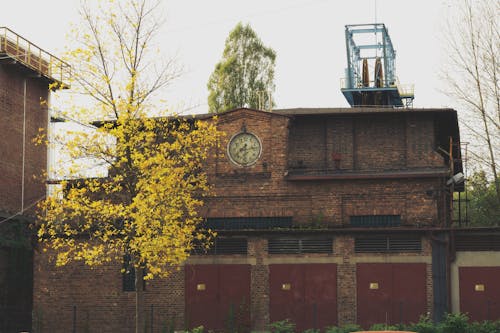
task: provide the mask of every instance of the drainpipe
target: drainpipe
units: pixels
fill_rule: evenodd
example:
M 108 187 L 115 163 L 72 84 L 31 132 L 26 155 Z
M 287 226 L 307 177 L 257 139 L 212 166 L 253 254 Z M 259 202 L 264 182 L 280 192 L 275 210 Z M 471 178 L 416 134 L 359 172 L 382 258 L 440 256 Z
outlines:
M 445 249 L 444 267 L 444 272 L 446 276 L 444 289 L 446 289 L 446 302 L 447 312 L 449 312 L 451 308 L 451 279 L 450 277 L 452 257 L 450 245 L 450 238 L 448 233 L 448 238 L 441 239 L 434 234 L 434 231 L 429 231 L 429 238 L 435 243 L 443 245 Z M 438 265 L 433 261 L 437 258 L 434 257 L 434 248 L 433 250 L 433 260 L 432 264 L 433 266 L 432 270 L 434 276 L 434 265 Z M 436 293 L 436 289 L 437 287 L 433 278 L 434 293 Z M 434 308 L 434 314 L 433 316 L 436 320 L 436 308 Z
M 53 174 L 53 168 L 54 164 L 52 160 L 54 159 L 55 154 L 53 150 L 52 143 L 52 139 L 54 128 L 54 126 L 51 121 L 50 96 L 51 98 L 50 89 L 47 94 L 47 99 L 46 103 L 47 111 L 47 125 L 46 129 L 47 133 L 47 151 L 46 155 L 47 159 L 46 164 L 47 176 L 47 180 L 51 180 L 55 178 Z M 46 189 L 46 197 L 49 197 L 51 193 L 51 186 L 47 182 Z
M 25 179 L 25 159 L 26 151 L 25 153 L 26 147 L 26 99 L 27 95 L 26 90 L 27 92 L 26 78 L 24 78 L 23 83 L 23 126 L 22 149 L 22 164 L 21 187 L 21 207 L 20 211 L 22 215 L 24 208 L 24 199 Z

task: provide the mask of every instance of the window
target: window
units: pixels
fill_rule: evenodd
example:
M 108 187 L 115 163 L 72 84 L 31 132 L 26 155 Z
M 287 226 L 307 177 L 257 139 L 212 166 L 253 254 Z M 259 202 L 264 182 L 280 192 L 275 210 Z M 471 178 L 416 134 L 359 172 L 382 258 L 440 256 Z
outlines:
M 292 254 L 315 253 L 333 253 L 333 238 L 271 238 L 268 242 L 268 254 Z
M 128 292 L 135 291 L 135 273 L 136 275 L 135 269 L 131 264 L 130 259 L 130 255 L 125 255 L 123 258 L 123 268 L 124 270 L 122 274 L 122 289 L 124 292 Z M 143 278 L 143 289 L 144 291 L 145 289 L 145 282 Z M 143 269 L 143 277 L 145 276 L 145 273 Z
M 234 254 L 247 255 L 247 238 L 215 238 L 214 243 L 209 249 L 205 249 L 200 246 L 195 246 L 191 254 L 204 255 L 225 255 Z
M 357 216 L 350 216 L 350 225 L 356 227 L 380 227 L 397 226 L 401 225 L 401 215 L 359 215 Z
M 205 224 L 207 228 L 215 230 L 226 230 L 259 229 L 286 228 L 292 227 L 292 217 L 231 217 L 227 218 L 207 218 Z

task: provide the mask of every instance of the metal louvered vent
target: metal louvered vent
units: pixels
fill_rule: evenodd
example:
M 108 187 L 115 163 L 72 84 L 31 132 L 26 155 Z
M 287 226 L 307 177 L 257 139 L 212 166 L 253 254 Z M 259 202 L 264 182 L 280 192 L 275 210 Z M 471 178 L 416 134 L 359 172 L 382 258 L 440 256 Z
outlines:
M 205 224 L 207 228 L 215 230 L 244 230 L 261 229 L 284 228 L 288 228 L 292 227 L 292 217 L 230 217 L 228 218 L 207 218 Z
M 356 227 L 380 227 L 397 226 L 401 226 L 401 215 L 360 215 L 358 216 L 350 216 L 350 225 Z
M 215 255 L 236 254 L 247 255 L 247 238 L 217 238 L 209 249 L 205 249 L 200 246 L 195 246 L 191 254 L 204 255 Z
M 356 238 L 355 241 L 355 252 L 386 252 L 388 247 L 387 240 L 384 236 L 379 238 Z
M 302 253 L 332 253 L 333 251 L 333 239 L 331 238 L 325 238 L 323 239 L 302 239 L 301 244 L 301 249 Z
M 457 251 L 500 251 L 500 235 L 457 235 L 455 241 Z
M 419 252 L 422 250 L 421 245 L 421 239 L 420 237 L 414 238 L 393 238 L 389 237 L 388 240 L 388 245 L 389 251 L 394 252 Z
M 275 238 L 273 239 L 269 239 L 268 244 L 268 254 L 290 254 L 313 253 L 333 253 L 333 238 L 311 238 L 307 239 L 291 238 Z
M 408 237 L 386 236 L 380 236 L 382 237 L 377 237 L 355 238 L 355 253 L 385 252 L 419 252 L 422 250 L 421 245 L 421 241 L 420 237 Z

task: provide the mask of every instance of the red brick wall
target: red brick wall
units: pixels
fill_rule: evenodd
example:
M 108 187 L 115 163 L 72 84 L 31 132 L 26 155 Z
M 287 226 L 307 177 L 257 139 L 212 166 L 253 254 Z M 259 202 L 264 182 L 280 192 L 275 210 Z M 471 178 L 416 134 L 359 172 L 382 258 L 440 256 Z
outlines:
M 47 101 L 48 95 L 48 84 L 39 78 L 30 77 L 20 72 L 19 68 L 13 65 L 0 65 L 0 124 L 0 131 L 3 140 L 0 146 L 0 189 L 0 209 L 11 213 L 18 212 L 21 208 L 21 199 L 23 135 L 23 109 L 25 99 L 26 103 L 25 168 L 24 207 L 31 205 L 45 194 L 45 188 L 43 172 L 46 168 L 46 146 L 33 144 L 32 140 L 37 134 L 39 128 L 47 128 L 47 104 L 41 105 L 41 101 Z M 26 82 L 26 100 L 24 94 L 24 82 Z M 39 177 L 34 180 L 34 176 Z
M 76 331 L 103 332 L 134 332 L 135 292 L 122 292 L 121 263 L 110 264 L 92 269 L 79 263 L 73 263 L 63 267 L 55 267 L 47 252 L 37 252 L 35 263 L 34 306 L 34 332 L 69 332 L 73 326 L 73 306 L 76 306 Z M 267 253 L 267 237 L 249 237 L 248 256 L 194 256 L 187 263 L 192 264 L 251 264 L 250 304 L 252 329 L 265 330 L 269 322 L 269 265 L 280 263 L 335 263 L 337 267 L 337 320 L 339 325 L 356 322 L 356 263 L 410 262 L 426 264 L 427 310 L 432 313 L 433 296 L 430 241 L 424 236 L 422 240 L 422 251 L 418 253 L 399 253 L 383 254 L 354 252 L 354 234 L 334 235 L 333 254 L 271 255 Z M 184 329 L 185 290 L 184 285 L 184 269 L 172 273 L 169 279 L 159 279 L 147 282 L 144 300 L 144 310 L 148 327 L 150 327 L 151 304 L 153 306 L 153 330 L 158 333 L 172 322 L 177 329 Z
M 251 267 L 251 314 L 251 322 L 252 328 L 264 328 L 269 322 L 269 266 L 264 263 L 264 260 L 267 256 L 267 240 L 259 238 L 253 238 L 249 242 L 248 256 L 256 259 L 256 264 Z
M 47 101 L 48 95 L 48 83 L 43 79 L 34 76 L 17 64 L 8 64 L 8 60 L 2 60 L 0 67 L 0 131 L 2 139 L 0 143 L 0 212 L 3 217 L 19 213 L 24 209 L 23 215 L 33 216 L 36 202 L 45 196 L 45 181 L 44 172 L 47 163 L 46 146 L 42 145 L 35 145 L 32 140 L 38 133 L 40 128 L 47 128 L 47 103 L 42 105 L 40 101 Z M 0 294 L 0 304 L 4 315 L 9 316 L 6 325 L 0 317 L 0 330 L 7 329 L 28 330 L 32 312 L 31 304 L 32 292 L 31 255 L 30 250 L 8 249 L 0 252 L 0 261 L 4 261 L 5 274 L 0 274 L 0 284 L 3 288 Z M 14 219 L 3 225 L 7 227 L 20 223 Z M 24 164 L 24 196 L 22 192 L 23 166 Z M 23 136 L 25 140 L 24 147 L 24 162 L 23 159 Z M 15 258 L 15 261 L 7 262 L 8 258 Z M 17 253 L 16 257 L 12 257 L 12 253 Z
M 271 191 L 275 192 L 282 185 L 287 157 L 287 134 L 288 118 L 258 111 L 244 110 L 238 112 L 232 112 L 220 117 L 217 128 L 226 134 L 221 140 L 219 149 L 212 160 L 208 164 L 207 171 L 216 190 L 225 196 L 239 196 L 254 193 L 265 193 Z M 231 162 L 227 155 L 227 145 L 232 136 L 242 131 L 242 127 L 260 138 L 262 146 L 262 152 L 259 160 L 251 166 L 247 167 L 238 166 Z
M 316 170 L 341 170 L 348 171 L 399 170 L 418 167 L 438 167 L 443 166 L 443 158 L 435 151 L 434 124 L 433 116 L 424 114 L 414 115 L 410 113 L 390 114 L 363 115 L 351 116 L 347 111 L 345 116 L 304 116 L 295 118 L 290 126 L 289 159 L 288 164 L 291 169 Z
M 291 181 L 286 176 L 292 167 L 350 172 L 407 170 L 420 167 L 432 168 L 445 167 L 441 157 L 434 150 L 434 126 L 432 116 L 397 115 L 393 118 L 380 114 L 383 119 L 347 117 L 296 118 L 244 109 L 219 115 L 218 128 L 227 134 L 220 141 L 220 148 L 206 167 L 216 195 L 209 198 L 201 213 L 204 217 L 253 217 L 292 216 L 294 224 L 311 224 L 338 227 L 348 224 L 350 215 L 400 215 L 404 225 L 423 225 L 438 224 L 443 216 L 438 194 L 443 185 L 440 178 L 370 179 Z M 58 269 L 49 263 L 47 253 L 36 253 L 34 311 L 40 311 L 42 332 L 66 332 L 71 330 L 73 305 L 77 306 L 77 324 L 80 330 L 107 332 L 132 332 L 134 324 L 134 293 L 122 292 L 120 263 L 93 270 L 78 264 Z M 427 263 L 427 308 L 432 312 L 432 281 L 430 260 L 431 252 L 430 244 L 425 238 L 422 253 L 361 255 L 354 253 L 354 233 L 334 235 L 334 253 L 325 255 L 267 255 L 267 235 L 249 237 L 248 256 L 197 257 L 188 263 L 240 264 L 251 263 L 251 321 L 254 329 L 264 330 L 269 321 L 269 263 L 315 262 L 337 264 L 337 304 L 339 325 L 356 321 L 356 262 L 403 262 L 407 260 Z M 160 332 L 163 324 L 175 315 L 177 330 L 184 327 L 184 274 L 182 269 L 169 279 L 148 282 L 145 300 L 147 312 L 153 304 L 154 332 Z M 232 136 L 244 128 L 260 138 L 263 148 L 261 157 L 254 165 L 245 168 L 234 165 L 227 156 L 227 144 Z M 332 156 L 335 152 L 341 156 L 340 165 L 336 166 Z M 304 161 L 298 166 L 299 159 Z
M 301 170 L 314 173 L 320 170 L 362 172 L 369 171 L 388 172 L 413 170 L 420 167 L 445 169 L 443 159 L 434 150 L 434 126 L 432 116 L 424 115 L 420 117 L 405 114 L 352 117 L 304 117 L 292 118 L 249 110 L 243 110 L 220 116 L 219 129 L 226 133 L 214 162 L 210 163 L 209 173 L 217 195 L 207 200 L 207 205 L 203 215 L 208 217 L 283 216 L 292 216 L 295 224 L 308 224 L 319 221 L 327 225 L 333 226 L 348 223 L 350 215 L 401 215 L 403 224 L 409 225 L 438 224 L 439 220 L 437 196 L 429 195 L 429 191 L 439 190 L 442 185 L 439 179 L 373 179 L 329 180 L 300 182 L 287 180 L 286 175 L 290 170 Z M 229 139 L 244 127 L 261 138 L 263 149 L 262 156 L 256 164 L 250 167 L 239 167 L 230 162 L 226 150 Z M 336 166 L 332 155 L 341 156 Z
M 78 332 L 134 332 L 135 324 L 135 292 L 124 292 L 122 286 L 121 263 L 112 263 L 92 268 L 80 262 L 74 262 L 62 267 L 56 267 L 49 252 L 36 252 L 34 267 L 34 287 L 33 326 L 34 332 L 45 333 L 70 332 L 75 324 Z M 146 282 L 146 289 L 144 293 L 144 312 L 146 323 L 149 329 L 151 321 L 151 310 L 153 314 L 153 327 L 156 333 L 172 324 L 179 328 L 184 327 L 184 272 L 182 268 L 167 279 L 158 279 Z M 76 307 L 76 320 L 74 320 L 74 307 Z

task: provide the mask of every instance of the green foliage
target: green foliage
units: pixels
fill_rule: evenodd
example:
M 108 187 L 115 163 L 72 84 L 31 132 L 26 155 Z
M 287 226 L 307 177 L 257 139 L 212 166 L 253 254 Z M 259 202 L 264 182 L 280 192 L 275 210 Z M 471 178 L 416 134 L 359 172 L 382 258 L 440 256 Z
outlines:
M 369 330 L 374 331 L 395 330 L 399 330 L 400 328 L 399 326 L 393 325 L 389 325 L 381 323 L 377 324 L 375 324 L 371 326 Z
M 482 322 L 474 322 L 470 324 L 469 325 L 469 329 L 468 333 L 496 333 L 500 332 L 500 321 L 493 322 L 489 321 L 484 321 Z
M 437 333 L 438 331 L 437 327 L 435 326 L 430 317 L 431 316 L 421 316 L 419 321 L 417 323 L 413 324 L 408 327 L 408 330 L 420 333 Z
M 459 313 L 457 314 L 448 314 L 443 322 L 435 324 L 429 316 L 421 316 L 419 322 L 406 325 L 404 324 L 398 324 L 390 325 L 382 323 L 372 325 L 369 329 L 371 331 L 383 331 L 387 330 L 400 331 L 408 331 L 420 333 L 500 333 L 500 321 L 491 321 L 475 322 L 469 323 L 469 319 L 467 315 Z M 275 322 L 269 325 L 272 333 L 291 333 L 295 332 L 295 325 L 288 318 L 287 320 Z M 333 326 L 327 327 L 323 333 L 350 333 L 364 330 L 361 326 L 354 324 L 347 324 L 341 327 Z M 318 333 L 322 331 L 315 329 L 307 329 L 302 333 Z
M 468 179 L 467 186 L 469 205 L 468 214 L 471 225 L 485 226 L 500 225 L 500 203 L 496 193 L 494 182 L 489 182 L 484 171 L 481 171 L 474 174 Z M 461 213 L 462 217 L 466 216 L 464 206 Z
M 361 326 L 360 326 L 356 324 L 347 324 L 340 327 L 333 326 L 329 327 L 326 328 L 325 333 L 349 333 L 358 331 L 362 330 Z
M 292 322 L 288 319 L 285 320 L 279 321 L 271 323 L 269 326 L 271 330 L 271 333 L 294 333 L 296 324 Z
M 202 333 L 204 332 L 204 328 L 203 326 L 199 326 L 195 328 L 193 328 L 190 330 L 185 333 Z
M 468 331 L 468 326 L 469 326 L 468 322 L 469 318 L 466 314 L 459 313 L 455 314 L 447 314 L 444 321 L 440 325 L 440 333 L 464 333 Z
M 250 26 L 238 23 L 234 30 L 231 31 L 229 36 L 226 41 L 222 59 L 215 67 L 214 71 L 211 75 L 207 86 L 209 91 L 208 104 L 210 113 L 216 113 L 240 107 L 259 108 L 259 97 L 258 92 L 270 92 L 274 91 L 274 70 L 276 54 L 274 50 L 265 46 Z M 261 95 L 261 107 L 272 105 L 267 93 Z

